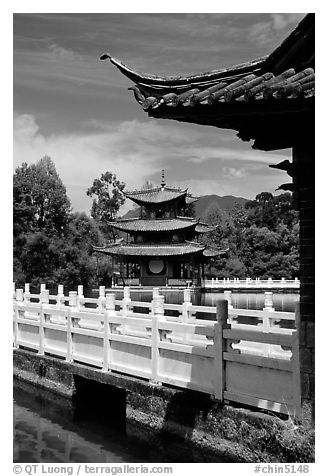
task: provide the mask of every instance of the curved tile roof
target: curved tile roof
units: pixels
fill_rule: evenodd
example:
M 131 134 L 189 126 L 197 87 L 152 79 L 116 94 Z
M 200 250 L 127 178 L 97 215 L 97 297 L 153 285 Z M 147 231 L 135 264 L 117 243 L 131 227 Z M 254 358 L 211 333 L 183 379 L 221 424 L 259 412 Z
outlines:
M 126 197 L 139 204 L 152 203 L 163 203 L 178 199 L 187 195 L 187 189 L 183 190 L 174 188 L 170 188 L 165 186 L 166 187 L 160 187 L 154 188 L 147 190 L 136 191 L 130 192 L 125 192 L 124 194 Z
M 150 117 L 170 119 L 238 131 L 238 135 L 243 141 L 255 140 L 252 148 L 264 150 L 273 150 L 281 148 L 292 147 L 299 134 L 308 133 L 314 121 L 314 103 L 315 85 L 314 62 L 314 14 L 307 14 L 290 35 L 268 56 L 228 68 L 190 76 L 161 77 L 137 72 L 107 54 L 100 59 L 108 59 L 126 76 L 135 83 L 131 88 L 137 101 Z
M 285 98 L 294 99 L 299 96 L 306 97 L 314 94 L 314 20 L 314 14 L 308 14 L 304 18 L 290 35 L 269 55 L 249 62 L 227 68 L 189 76 L 168 76 L 164 77 L 138 72 L 133 70 L 108 54 L 102 55 L 101 60 L 108 59 L 126 76 L 137 85 L 132 88 L 136 99 L 146 111 L 168 105 L 173 108 L 179 105 L 192 106 L 198 103 L 207 105 L 211 105 L 217 102 L 228 102 L 235 100 L 266 99 L 270 98 L 281 99 Z
M 119 256 L 137 257 L 141 256 L 152 257 L 179 256 L 191 254 L 200 253 L 205 249 L 205 246 L 197 243 L 190 242 L 186 242 L 181 244 L 154 244 L 150 245 L 140 244 L 115 244 L 103 247 L 93 247 L 95 251 L 107 254 Z
M 195 229 L 196 232 L 199 233 L 205 233 L 213 231 L 217 229 L 219 225 L 209 225 L 205 223 L 198 223 Z
M 114 228 L 127 232 L 160 232 L 180 230 L 196 227 L 198 223 L 198 219 L 188 218 L 179 218 L 181 217 L 173 219 L 160 219 L 150 220 L 146 219 L 142 220 L 139 218 L 128 219 L 114 222 L 107 223 Z
M 206 257 L 211 258 L 209 257 L 214 257 L 226 254 L 229 250 L 229 248 L 223 249 L 217 249 L 213 247 L 205 247 L 207 248 L 203 251 L 203 255 Z
M 136 100 L 142 106 L 145 111 L 150 112 L 153 110 L 167 107 L 176 108 L 180 106 L 187 107 L 193 107 L 197 105 L 208 106 L 218 105 L 222 103 L 241 102 L 277 100 L 285 99 L 294 100 L 301 98 L 309 98 L 314 96 L 315 76 L 313 68 L 306 68 L 296 73 L 294 68 L 290 68 L 277 75 L 272 72 L 266 72 L 262 74 L 256 74 L 252 73 L 248 75 L 218 79 L 215 83 L 202 82 L 194 83 L 187 82 L 183 91 L 172 87 L 169 91 L 158 90 L 154 87 L 144 87 L 139 83 L 132 88 L 134 92 Z

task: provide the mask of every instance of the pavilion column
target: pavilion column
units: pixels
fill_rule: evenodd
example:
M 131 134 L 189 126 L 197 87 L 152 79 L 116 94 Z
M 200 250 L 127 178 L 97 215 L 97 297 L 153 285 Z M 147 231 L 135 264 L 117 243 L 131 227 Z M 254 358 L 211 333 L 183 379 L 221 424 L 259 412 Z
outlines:
M 295 198 L 298 202 L 300 215 L 300 319 L 299 327 L 300 343 L 301 392 L 303 411 L 306 407 L 312 409 L 312 417 L 314 420 L 314 339 L 315 333 L 314 329 L 315 321 L 315 189 L 314 172 L 315 166 L 314 141 L 309 138 L 300 141 L 293 147 L 293 163 L 295 167 L 295 173 L 294 182 L 296 190 Z

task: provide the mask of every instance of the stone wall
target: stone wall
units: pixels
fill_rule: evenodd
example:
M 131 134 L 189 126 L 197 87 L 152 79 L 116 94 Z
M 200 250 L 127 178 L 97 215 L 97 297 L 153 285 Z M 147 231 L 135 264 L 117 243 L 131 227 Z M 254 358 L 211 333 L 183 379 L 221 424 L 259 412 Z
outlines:
M 164 386 L 152 385 L 146 381 L 114 373 L 105 372 L 76 363 L 71 363 L 48 356 L 40 356 L 36 353 L 20 349 L 14 349 L 14 374 L 17 379 L 61 395 L 76 402 L 87 400 L 89 408 L 93 400 L 87 397 L 97 391 L 96 407 L 102 391 L 109 407 L 119 409 L 122 416 L 146 433 L 146 437 L 158 445 L 165 438 L 169 440 L 173 437 L 189 445 L 191 451 L 198 451 L 202 456 L 202 462 L 314 462 L 314 433 L 309 421 L 298 421 L 296 426 L 291 419 L 236 406 L 219 404 L 208 395 L 189 390 L 169 388 Z

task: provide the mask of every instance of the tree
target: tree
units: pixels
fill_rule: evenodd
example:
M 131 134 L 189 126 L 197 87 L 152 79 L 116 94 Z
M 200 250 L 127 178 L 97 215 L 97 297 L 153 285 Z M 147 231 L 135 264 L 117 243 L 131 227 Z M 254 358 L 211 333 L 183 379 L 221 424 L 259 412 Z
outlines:
M 108 222 L 116 218 L 118 211 L 125 201 L 123 191 L 125 187 L 125 183 L 118 180 L 115 174 L 108 172 L 103 173 L 100 178 L 95 179 L 92 186 L 86 192 L 88 196 L 93 197 L 93 201 L 91 211 L 91 216 L 100 223 L 102 228 L 105 232 L 109 232 Z
M 48 233 L 62 233 L 67 223 L 70 210 L 70 202 L 66 193 L 66 189 L 57 172 L 55 166 L 50 157 L 45 156 L 35 164 L 29 165 L 23 163 L 21 167 L 16 168 L 13 181 L 14 188 L 13 192 L 14 234 L 16 236 L 22 232 L 42 230 Z

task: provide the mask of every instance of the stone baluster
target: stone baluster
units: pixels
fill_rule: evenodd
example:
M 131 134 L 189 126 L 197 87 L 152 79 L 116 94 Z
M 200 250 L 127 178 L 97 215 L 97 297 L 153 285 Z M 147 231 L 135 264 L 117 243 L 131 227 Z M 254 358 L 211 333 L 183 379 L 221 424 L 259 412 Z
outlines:
M 22 311 L 19 311 L 19 303 L 23 301 L 24 298 L 23 293 L 23 289 L 17 289 L 15 292 L 15 282 L 14 284 L 14 347 L 17 348 L 19 347 L 18 343 L 19 337 L 19 333 L 18 318 L 22 317 L 21 315 Z
M 232 298 L 232 294 L 231 290 L 225 290 L 224 293 L 224 297 L 227 302 L 228 314 L 229 323 L 232 324 L 237 323 L 237 317 L 234 316 L 228 313 L 233 309 Z
M 83 286 L 84 285 L 78 285 L 77 298 L 77 306 L 79 310 L 83 311 L 84 307 L 85 307 L 84 304 Z
M 130 287 L 126 286 L 125 286 L 123 291 L 122 308 L 122 314 L 123 316 L 127 316 L 129 311 L 131 301 L 130 294 Z
M 151 376 L 150 383 L 160 385 L 158 374 L 159 348 L 160 336 L 160 332 L 158 326 L 159 322 L 164 316 L 164 296 L 160 295 L 154 295 L 152 302 L 152 345 L 151 372 Z
M 105 311 L 106 300 L 105 293 L 105 286 L 99 286 L 99 292 L 98 303 L 97 312 L 102 313 Z
M 111 318 L 116 317 L 117 313 L 115 309 L 115 293 L 107 293 L 105 296 L 105 300 L 104 323 L 104 347 L 103 366 L 102 371 L 107 372 L 111 372 L 111 344 L 110 335 L 113 331 L 113 327 L 117 328 L 117 325 L 111 323 Z
M 232 300 L 232 292 L 229 290 L 225 290 L 224 293 L 225 299 L 228 303 L 228 309 L 233 309 Z
M 264 309 L 267 309 L 271 311 L 274 311 L 273 304 L 273 293 L 271 292 L 265 292 L 264 295 L 265 296 L 264 303 Z
M 158 287 L 154 287 L 153 290 L 152 294 L 153 298 L 156 296 L 160 295 L 159 290 L 159 288 Z
M 44 305 L 49 304 L 49 290 L 46 289 L 45 284 L 43 285 L 41 284 L 40 301 L 42 305 Z
M 64 286 L 62 285 L 58 285 L 57 296 L 57 307 L 60 308 L 64 308 L 65 306 Z
M 264 300 L 263 317 L 262 326 L 262 330 L 264 333 L 268 333 L 272 331 L 271 324 L 271 319 L 268 315 L 275 310 L 273 306 L 273 293 L 271 292 L 265 292 L 264 295 L 265 299 Z M 269 357 L 272 351 L 272 346 L 269 344 L 264 344 L 264 356 Z
M 24 302 L 24 290 L 22 289 L 16 289 L 16 301 L 22 302 L 23 300 Z
M 281 280 L 281 284 L 284 285 L 286 284 L 286 281 L 284 277 L 282 277 Z
M 192 317 L 191 310 L 192 303 L 191 300 L 191 289 L 189 288 L 185 288 L 183 291 L 183 304 L 182 315 L 181 317 L 183 322 L 187 323 L 190 318 Z
M 24 298 L 24 303 L 27 305 L 31 304 L 30 303 L 30 284 L 26 283 L 25 285 Z
M 77 292 L 75 291 L 69 291 L 69 305 L 71 308 L 77 308 L 78 304 L 77 296 Z M 75 309 L 71 309 L 73 310 Z
M 271 287 L 273 283 L 273 281 L 271 277 L 269 277 L 267 281 L 269 287 L 270 286 Z
M 115 294 L 113 293 L 107 293 L 105 297 L 106 298 L 105 307 L 106 311 L 110 311 L 111 315 L 114 315 L 114 311 L 116 316 L 115 305 Z

